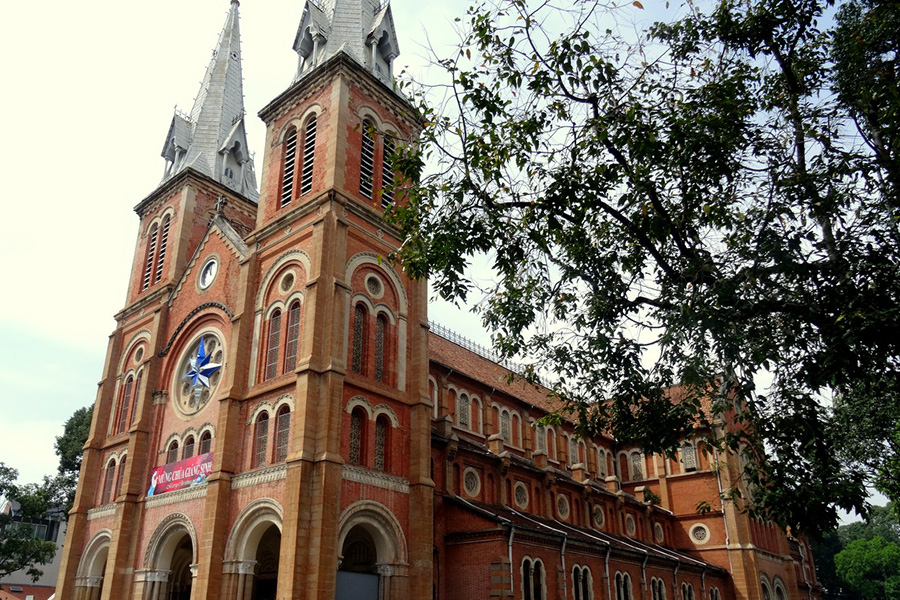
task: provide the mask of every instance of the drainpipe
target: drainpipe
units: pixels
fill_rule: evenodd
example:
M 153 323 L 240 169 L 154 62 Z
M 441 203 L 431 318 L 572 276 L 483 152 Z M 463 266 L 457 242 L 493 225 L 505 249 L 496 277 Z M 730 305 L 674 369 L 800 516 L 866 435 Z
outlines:
M 612 582 L 610 576 L 609 564 L 611 552 L 611 544 L 607 543 L 607 550 L 605 560 L 605 572 L 607 581 L 608 593 L 608 599 L 612 600 L 613 597 L 612 592 Z
M 643 592 L 647 593 L 646 592 L 648 588 L 647 586 L 646 569 L 646 565 L 649 559 L 649 553 L 646 551 L 644 551 L 645 556 L 644 560 L 642 564 L 642 586 Z
M 714 456 L 716 468 L 716 478 L 720 500 L 722 507 L 722 515 L 725 532 L 725 540 L 726 554 L 729 560 L 729 571 L 734 573 L 730 549 L 729 531 L 727 513 L 725 506 L 725 501 L 723 497 L 723 488 L 721 478 L 721 473 L 719 461 L 718 450 L 714 450 Z
M 562 532 L 564 537 L 561 549 L 561 558 L 563 577 L 563 598 L 567 597 L 567 577 L 565 557 L 565 552 L 568 536 L 565 532 Z
M 702 597 L 706 597 L 706 587 L 705 578 L 707 570 L 708 569 L 704 566 L 701 576 L 701 593 Z
M 511 525 L 510 529 L 510 533 L 508 541 L 508 557 L 509 563 L 510 585 L 510 592 L 512 597 L 515 598 L 514 591 L 514 578 L 513 555 L 513 542 L 515 531 L 515 527 Z
M 679 571 L 682 564 L 680 560 L 676 559 L 677 563 L 676 567 L 673 574 L 673 579 L 674 585 L 673 589 L 675 598 L 679 598 L 678 574 Z M 683 598 L 680 600 L 684 600 Z

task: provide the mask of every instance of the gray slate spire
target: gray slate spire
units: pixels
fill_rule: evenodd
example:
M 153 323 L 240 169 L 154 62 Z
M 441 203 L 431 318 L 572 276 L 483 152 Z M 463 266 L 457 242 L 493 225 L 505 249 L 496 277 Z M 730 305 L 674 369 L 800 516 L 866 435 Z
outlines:
M 342 51 L 358 62 L 388 86 L 393 84 L 392 61 L 400 54 L 389 0 L 306 0 L 293 49 L 300 55 L 296 80 L 301 78 L 315 67 Z
M 238 0 L 231 0 L 231 5 L 226 22 L 189 116 L 176 110 L 162 153 L 166 165 L 163 182 L 189 167 L 212 178 L 229 188 L 256 202 L 258 195 L 254 163 L 248 149 L 244 118 Z

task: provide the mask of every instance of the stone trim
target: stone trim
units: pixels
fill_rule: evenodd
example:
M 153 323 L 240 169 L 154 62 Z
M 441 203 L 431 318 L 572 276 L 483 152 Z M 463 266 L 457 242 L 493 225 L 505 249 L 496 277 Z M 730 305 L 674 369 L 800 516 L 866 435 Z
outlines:
M 342 478 L 348 481 L 385 489 L 405 494 L 409 494 L 409 483 L 408 479 L 402 478 L 356 466 L 350 465 L 344 465 L 342 469 Z
M 261 484 L 282 480 L 286 478 L 286 465 L 282 464 L 235 476 L 232 480 L 232 489 L 237 489 L 255 486 Z
M 198 498 L 205 497 L 207 492 L 207 484 L 201 484 L 173 492 L 166 493 L 151 497 L 146 499 L 146 508 L 169 505 L 179 502 L 191 500 Z
M 106 517 L 112 516 L 115 514 L 116 506 L 115 502 L 94 508 L 89 509 L 87 513 L 87 520 L 90 521 Z

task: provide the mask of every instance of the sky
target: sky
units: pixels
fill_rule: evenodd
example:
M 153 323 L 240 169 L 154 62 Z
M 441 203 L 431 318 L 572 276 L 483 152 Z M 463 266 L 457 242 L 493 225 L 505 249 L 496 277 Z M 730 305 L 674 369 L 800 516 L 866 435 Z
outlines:
M 76 409 L 93 403 L 102 371 L 109 336 L 115 327 L 114 314 L 123 308 L 139 223 L 133 208 L 158 185 L 165 165 L 160 153 L 175 106 L 189 112 L 229 9 L 229 0 L 156 0 L 152 3 L 115 0 L 51 0 L 44 2 L 13 2 L 4 7 L 6 28 L 0 40 L 4 61 L 0 114 L 6 115 L 0 152 L 0 171 L 4 184 L 0 197 L 4 225 L 0 248 L 0 461 L 19 470 L 21 482 L 33 482 L 55 472 L 58 461 L 52 447 L 66 420 Z M 256 155 L 257 174 L 262 167 L 264 128 L 256 113 L 291 83 L 298 58 L 291 48 L 303 7 L 302 0 L 245 0 L 240 7 L 245 100 L 250 148 Z M 394 66 L 427 78 L 426 44 L 451 43 L 453 18 L 463 14 L 466 3 L 428 0 L 392 0 L 401 53 Z M 435 304 L 431 317 L 484 344 L 488 341 L 475 315 L 449 313 Z

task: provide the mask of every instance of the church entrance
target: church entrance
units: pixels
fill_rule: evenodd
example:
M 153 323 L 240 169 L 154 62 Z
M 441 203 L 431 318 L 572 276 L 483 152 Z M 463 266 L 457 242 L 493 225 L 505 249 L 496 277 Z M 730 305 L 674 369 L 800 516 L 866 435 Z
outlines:
M 356 526 L 348 534 L 344 542 L 339 570 L 337 574 L 336 600 L 380 600 L 380 580 L 377 569 L 377 552 L 375 543 L 369 532 L 363 526 Z
M 171 562 L 171 570 L 169 590 L 167 596 L 167 600 L 190 600 L 193 580 L 193 575 L 191 567 L 193 558 L 193 549 L 190 537 L 185 534 L 175 548 L 172 555 Z
M 281 538 L 281 533 L 277 526 L 272 523 L 260 538 L 256 554 L 256 573 L 251 600 L 275 600 L 277 592 L 277 581 L 279 565 Z

